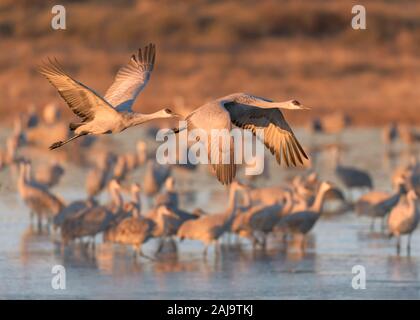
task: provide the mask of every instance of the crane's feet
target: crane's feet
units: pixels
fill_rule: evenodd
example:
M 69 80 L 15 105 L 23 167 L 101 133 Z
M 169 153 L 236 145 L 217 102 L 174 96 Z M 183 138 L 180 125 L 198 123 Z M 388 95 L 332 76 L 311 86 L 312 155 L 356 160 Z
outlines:
M 63 145 L 63 141 L 59 141 L 54 143 L 48 148 L 51 150 L 61 147 Z

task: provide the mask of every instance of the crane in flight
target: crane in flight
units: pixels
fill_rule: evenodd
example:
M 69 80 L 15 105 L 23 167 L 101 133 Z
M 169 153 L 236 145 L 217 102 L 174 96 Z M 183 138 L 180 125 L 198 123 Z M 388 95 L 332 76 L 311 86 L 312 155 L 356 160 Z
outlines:
M 154 67 L 156 49 L 154 44 L 149 44 L 143 49 L 139 49 L 137 55 L 133 54 L 128 64 L 122 67 L 118 72 L 113 83 L 103 97 L 90 88 L 73 78 L 63 71 L 57 60 L 53 61 L 51 59 L 43 66 L 39 67 L 39 72 L 46 77 L 49 81 L 58 91 L 61 96 L 70 108 L 82 121 L 69 124 L 70 129 L 76 134 L 67 140 L 53 143 L 50 147 L 51 150 L 58 148 L 71 141 L 85 135 L 92 134 L 96 135 L 103 134 L 118 133 L 130 127 L 135 126 L 154 119 L 165 118 L 174 118 L 179 116 L 170 109 L 166 108 L 150 114 L 144 114 L 132 111 L 132 106 L 136 98 L 146 85 L 149 80 Z
M 212 130 L 224 130 L 231 131 L 233 125 L 250 131 L 260 139 L 276 158 L 277 161 L 280 165 L 282 159 L 287 166 L 296 166 L 298 162 L 303 165 L 303 158 L 309 159 L 308 157 L 282 114 L 281 109 L 300 110 L 309 108 L 304 106 L 296 100 L 291 100 L 283 102 L 275 102 L 271 100 L 243 93 L 236 93 L 211 101 L 196 109 L 186 117 L 186 127 L 180 128 L 174 128 L 172 132 L 177 133 L 185 129 L 189 130 L 198 129 L 203 130 L 208 137 L 204 143 L 206 146 L 209 159 L 218 180 L 223 184 L 230 184 L 233 180 L 236 174 L 236 167 L 233 142 L 229 143 L 229 150 L 220 149 L 220 145 L 211 141 Z M 219 152 L 213 152 L 212 148 L 219 148 Z M 212 156 L 216 153 L 216 157 Z

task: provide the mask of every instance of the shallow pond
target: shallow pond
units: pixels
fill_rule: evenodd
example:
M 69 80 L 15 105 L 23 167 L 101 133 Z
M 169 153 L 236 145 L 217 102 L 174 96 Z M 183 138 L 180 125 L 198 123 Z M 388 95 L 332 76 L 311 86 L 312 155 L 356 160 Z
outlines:
M 88 254 L 78 246 L 61 251 L 60 246 L 51 235 L 41 234 L 31 229 L 28 211 L 16 191 L 16 177 L 8 168 L 0 173 L 0 298 L 29 299 L 79 298 L 84 299 L 319 299 L 374 299 L 379 298 L 420 299 L 420 236 L 417 231 L 413 234 L 411 256 L 407 257 L 404 251 L 400 257 L 396 255 L 394 239 L 389 239 L 379 234 L 369 232 L 369 220 L 349 212 L 335 216 L 323 216 L 318 222 L 309 237 L 307 250 L 303 253 L 292 245 L 287 250 L 271 237 L 266 251 L 253 251 L 250 243 L 225 236 L 218 255 L 212 248 L 207 257 L 203 259 L 201 242 L 185 241 L 178 244 L 177 253 L 164 253 L 153 261 L 141 258 L 134 262 L 131 249 L 103 243 L 98 235 L 95 255 Z M 295 132 L 305 146 L 319 146 L 338 141 L 346 146 L 342 156 L 342 162 L 367 169 L 372 173 L 377 190 L 391 190 L 390 176 L 395 166 L 408 161 L 411 151 L 399 144 L 390 155 L 380 140 L 380 129 L 349 129 L 338 137 L 311 135 L 302 129 Z M 188 210 L 199 207 L 212 212 L 224 209 L 227 200 L 227 191 L 208 175 L 206 168 L 200 168 L 195 172 L 175 171 L 181 195 L 181 205 Z M 84 198 L 84 181 L 87 168 L 70 162 L 65 163 L 66 173 L 60 184 L 52 190 L 68 201 Z M 133 150 L 136 139 L 143 136 L 141 130 L 132 129 L 113 138 L 106 137 L 101 145 L 112 148 L 115 152 Z M 322 178 L 335 181 L 330 151 L 318 152 L 314 165 Z M 257 181 L 259 185 L 272 185 L 282 183 L 286 177 L 300 172 L 280 168 L 271 160 L 270 167 L 270 179 Z M 53 265 L 64 265 L 66 272 L 66 290 L 56 290 L 51 287 Z M 352 281 L 354 275 L 351 269 L 356 265 L 362 265 L 366 271 L 366 289 L 353 290 Z M 70 158 L 54 153 L 27 148 L 20 151 L 38 161 L 45 161 L 53 157 Z M 146 253 L 152 254 L 158 243 L 152 239 L 143 247 Z M 140 169 L 127 180 L 141 182 L 144 170 Z M 3 130 L 0 138 L 3 143 L 7 132 Z M 107 201 L 107 194 L 102 194 L 101 201 Z M 86 152 L 93 156 L 95 152 L 91 150 Z

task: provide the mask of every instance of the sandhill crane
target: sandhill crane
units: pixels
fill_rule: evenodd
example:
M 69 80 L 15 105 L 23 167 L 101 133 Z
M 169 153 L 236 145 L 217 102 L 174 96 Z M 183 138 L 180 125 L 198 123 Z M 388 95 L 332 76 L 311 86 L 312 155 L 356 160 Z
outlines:
M 293 204 L 291 194 L 291 192 L 285 192 L 285 200 L 283 204 L 277 203 L 267 205 L 265 204 L 260 204 L 253 206 L 245 210 L 241 210 L 235 218 L 232 224 L 232 232 L 237 233 L 239 236 L 252 239 L 254 249 L 257 243 L 259 243 L 265 248 L 267 234 L 271 232 L 282 216 L 288 213 L 292 208 Z M 262 240 L 261 242 L 257 236 L 262 235 Z
M 413 172 L 410 174 L 408 182 L 410 187 L 419 195 L 420 195 L 420 171 L 416 172 Z
M 236 168 L 234 152 L 234 146 L 232 142 L 233 137 L 223 135 L 223 133 L 229 133 L 234 125 L 251 131 L 256 135 L 260 135 L 260 131 L 264 133 L 264 137 L 260 137 L 271 153 L 276 155 L 276 160 L 280 164 L 282 157 L 287 166 L 291 165 L 296 166 L 298 162 L 303 164 L 303 158 L 309 159 L 282 114 L 281 109 L 288 109 L 297 110 L 308 109 L 295 100 L 291 100 L 284 102 L 274 102 L 270 100 L 243 93 L 236 93 L 215 100 L 207 103 L 195 110 L 186 117 L 188 129 L 199 129 L 207 135 L 207 140 L 203 142 L 209 155 L 209 162 L 212 166 L 218 180 L 223 184 L 228 184 L 232 182 L 236 174 Z M 212 143 L 211 138 L 213 130 L 221 130 L 222 137 L 229 146 L 229 151 L 221 146 L 217 149 L 219 143 Z M 176 133 L 187 128 L 174 128 Z
M 155 227 L 153 231 L 153 236 L 157 238 L 161 238 L 163 240 L 176 234 L 177 231 L 182 223 L 179 217 L 174 212 L 172 209 L 165 205 L 158 205 L 149 211 L 146 215 L 147 218 L 155 222 Z M 161 214 L 164 210 L 167 214 L 163 215 Z M 160 243 L 157 252 L 159 252 L 160 247 Z
M 66 245 L 70 241 L 78 238 L 87 237 L 92 237 L 92 245 L 94 248 L 95 244 L 94 238 L 97 234 L 106 230 L 114 220 L 115 216 L 119 214 L 123 207 L 123 200 L 120 191 L 120 186 L 116 180 L 111 180 L 108 188 L 112 198 L 112 202 L 108 205 L 94 206 L 87 208 L 76 215 L 67 217 L 61 225 L 61 236 L 63 245 Z
M 293 189 L 296 191 L 301 191 L 305 188 L 317 189 L 318 183 L 318 176 L 314 173 L 308 173 L 305 177 L 297 176 L 297 178 L 293 179 L 291 186 L 288 185 L 284 186 L 277 186 L 257 188 L 251 188 L 248 192 L 250 199 L 253 204 L 262 203 L 268 205 L 277 203 L 281 203 L 285 201 L 286 193 L 290 193 Z
M 115 237 L 115 232 L 118 225 L 123 219 L 133 216 L 134 209 L 141 213 L 141 189 L 140 185 L 136 183 L 132 183 L 130 187 L 131 201 L 123 204 L 123 210 L 119 214 L 115 215 L 113 221 L 105 231 L 102 239 L 106 242 L 113 242 Z
M 335 174 L 339 179 L 348 189 L 361 188 L 367 188 L 372 189 L 373 185 L 372 178 L 368 172 L 358 168 L 350 166 L 341 165 L 340 160 L 339 150 L 336 148 L 333 149 L 334 154 L 335 164 Z
M 248 191 L 251 202 L 255 204 L 260 203 L 262 203 L 267 205 L 272 204 L 279 203 L 284 201 L 286 192 L 289 191 L 289 187 L 276 186 L 272 186 L 274 187 L 269 187 L 257 188 L 251 189 Z
M 388 145 L 392 144 L 398 137 L 398 128 L 396 123 L 394 122 L 392 122 L 384 127 L 382 131 L 382 139 L 385 144 Z
M 44 123 L 48 125 L 51 125 L 58 122 L 61 116 L 61 113 L 58 107 L 55 103 L 49 103 L 44 107 L 42 115 Z
M 158 205 L 165 205 L 172 208 L 177 208 L 179 203 L 178 197 L 178 193 L 175 190 L 175 179 L 171 176 L 170 176 L 166 179 L 165 184 L 165 192 L 160 194 L 156 196 L 155 200 L 155 204 Z
M 171 167 L 167 165 L 161 165 L 153 160 L 148 160 L 146 166 L 146 170 L 143 185 L 145 194 L 150 197 L 158 193 L 162 186 L 166 180 L 170 175 L 171 171 Z
M 236 214 L 237 208 L 237 192 L 244 187 L 234 180 L 231 184 L 229 192 L 228 208 L 222 213 L 204 215 L 194 220 L 189 220 L 182 224 L 178 231 L 177 235 L 181 240 L 185 239 L 198 240 L 204 243 L 205 246 L 204 251 L 204 255 L 207 255 L 208 246 L 212 243 L 217 243 L 218 240 L 224 233 L 229 231 Z
M 142 252 L 141 248 L 142 244 L 154 236 L 152 234 L 154 227 L 154 223 L 152 220 L 142 217 L 137 210 L 133 210 L 133 216 L 126 218 L 119 223 L 116 227 L 114 231 L 114 235 L 113 242 L 133 246 L 135 255 L 139 254 L 140 255 L 149 258 Z M 159 214 L 163 211 L 159 210 Z
M 17 146 L 18 147 L 22 146 L 22 145 L 26 144 L 26 136 L 24 130 L 22 119 L 21 117 L 16 117 L 13 122 L 13 130 L 9 139 L 14 139 Z
M 143 141 L 138 141 L 136 145 L 136 151 L 133 153 L 128 153 L 124 155 L 125 160 L 127 169 L 128 171 L 132 171 L 141 165 L 145 163 L 147 158 L 147 154 L 146 143 Z
M 402 180 L 406 181 L 409 185 L 410 176 L 411 178 L 412 174 L 418 170 L 420 174 L 420 162 L 418 162 L 415 156 L 412 156 L 408 164 L 405 164 L 398 167 L 393 171 L 391 179 L 392 179 L 392 186 L 397 188 L 401 181 Z
M 30 163 L 21 163 L 18 182 L 18 189 L 21 196 L 25 203 L 30 209 L 31 221 L 34 213 L 36 214 L 38 219 L 38 228 L 42 229 L 42 219 L 45 218 L 48 222 L 63 209 L 64 205 L 63 201 L 49 191 L 45 186 L 35 183 L 30 180 Z
M 406 184 L 409 189 L 413 189 L 419 196 L 420 194 L 420 163 L 414 155 L 411 159 L 410 164 L 406 166 L 406 170 L 405 171 L 402 175 L 403 178 L 405 178 Z
M 22 121 L 23 129 L 32 128 L 36 127 L 39 123 L 40 122 L 39 117 L 36 111 L 36 109 L 34 105 L 30 105 L 27 110 L 26 115 L 22 117 Z
M 128 173 L 128 168 L 125 156 L 123 155 L 118 155 L 113 170 L 113 178 L 119 182 L 121 183 L 126 177 L 126 176 Z
M 401 180 L 399 184 L 398 188 L 396 192 L 391 194 L 387 192 L 376 191 L 372 191 L 365 194 L 359 198 L 355 205 L 355 209 L 358 214 L 363 215 L 369 216 L 372 218 L 371 229 L 373 231 L 374 227 L 375 218 L 382 218 L 381 230 L 384 230 L 385 223 L 385 219 L 387 215 L 398 203 L 401 197 L 406 191 L 404 184 L 404 180 Z
M 293 212 L 296 212 L 302 210 L 307 210 L 309 207 L 303 199 L 296 200 L 294 192 L 291 190 L 285 190 L 283 197 L 285 199 L 281 202 L 267 205 L 265 204 L 259 204 L 241 212 L 236 216 L 232 226 L 232 231 L 243 237 L 251 239 L 254 247 L 259 243 L 265 249 L 267 235 L 274 230 L 283 217 Z M 262 235 L 262 242 L 257 236 Z
M 1 151 L 0 155 L 2 166 L 8 166 L 21 162 L 17 154 L 18 142 L 14 139 L 10 139 L 9 137 L 6 141 L 6 149 Z
M 408 125 L 407 125 L 402 124 L 398 126 L 398 132 L 399 136 L 404 143 L 409 146 L 410 146 L 418 142 L 420 142 L 420 134 Z
M 50 188 L 58 184 L 61 178 L 64 173 L 64 169 L 60 164 L 56 163 L 52 164 L 48 163 L 46 163 L 37 167 L 35 171 L 34 172 L 34 177 L 37 182 L 45 185 Z
M 113 172 L 113 168 L 115 161 L 115 156 L 107 153 L 102 157 L 100 157 L 101 160 L 97 162 L 94 168 L 89 171 L 86 177 L 86 190 L 88 195 L 91 199 L 98 195 L 106 186 L 112 177 Z
M 51 61 L 39 70 L 58 91 L 61 96 L 66 102 L 72 111 L 81 118 L 81 122 L 75 123 L 70 123 L 70 129 L 74 131 L 75 135 L 69 139 L 64 141 L 59 141 L 51 145 L 49 149 L 55 149 L 81 136 L 92 134 L 101 134 L 118 133 L 130 127 L 138 125 L 154 119 L 179 117 L 168 108 L 149 114 L 144 114 L 132 111 L 132 106 L 138 95 L 146 85 L 150 78 L 154 66 L 155 58 L 155 44 L 150 44 L 143 49 L 143 52 L 140 48 L 137 55 L 132 55 L 130 62 L 119 70 L 115 78 L 114 82 L 103 97 L 102 97 L 91 89 L 74 79 L 63 71 L 57 61 Z
M 316 222 L 319 218 L 322 212 L 322 208 L 326 192 L 332 188 L 331 184 L 327 182 L 322 182 L 317 193 L 316 198 L 312 206 L 308 210 L 302 211 L 293 212 L 281 218 L 278 224 L 277 223 L 277 228 L 282 231 L 287 233 L 305 235 L 312 229 Z
M 98 205 L 98 203 L 93 199 L 89 199 L 87 200 L 77 200 L 72 202 L 64 207 L 58 214 L 54 216 L 53 220 L 53 224 L 55 228 L 60 228 L 63 223 L 65 220 L 77 215 L 83 211 L 88 208 L 91 208 Z
M 153 232 L 156 226 L 154 221 L 141 215 L 141 198 L 140 193 L 141 189 L 139 184 L 134 183 L 131 187 L 131 202 L 125 207 L 125 211 L 129 213 L 129 215 L 120 221 L 113 227 L 105 231 L 104 236 L 104 241 L 109 241 L 121 244 L 133 245 L 135 257 L 137 254 L 149 258 L 148 256 L 144 255 L 141 249 L 142 244 L 153 237 Z M 158 215 L 163 215 L 167 213 L 163 207 L 158 210 Z
M 401 201 L 399 203 L 391 212 L 388 221 L 388 227 L 390 232 L 390 236 L 397 236 L 397 252 L 400 253 L 400 239 L 401 235 L 408 234 L 407 247 L 407 252 L 410 253 L 411 238 L 411 234 L 416 228 L 418 224 L 420 217 L 420 212 L 416 204 L 417 196 L 414 190 L 410 190 L 407 194 L 407 202 L 405 203 Z
M 139 254 L 144 257 L 150 258 L 142 253 L 141 249 L 141 245 L 149 239 L 153 237 L 162 237 L 169 236 L 174 233 L 173 229 L 173 220 L 178 219 L 168 207 L 161 205 L 157 207 L 145 216 L 141 215 L 140 189 L 138 184 L 133 184 L 132 189 L 133 198 L 137 199 L 131 201 L 127 210 L 131 212 L 131 216 L 124 219 L 113 228 L 112 233 L 112 241 L 122 244 L 131 245 L 135 248 L 135 255 Z M 162 245 L 159 245 L 159 248 L 156 253 L 159 253 Z
M 158 195 L 155 199 L 155 204 L 156 208 L 164 206 L 171 212 L 171 216 L 167 216 L 165 222 L 168 227 L 166 230 L 165 234 L 156 234 L 156 236 L 161 236 L 160 241 L 161 240 L 157 249 L 157 253 L 160 252 L 166 240 L 165 237 L 171 237 L 177 234 L 178 230 L 183 223 L 187 221 L 196 219 L 200 217 L 201 213 L 197 211 L 191 213 L 186 211 L 179 208 L 178 194 L 175 189 L 175 179 L 171 176 L 166 179 L 165 184 L 165 193 Z M 152 210 L 152 212 L 147 216 L 155 220 L 160 219 L 155 215 L 157 214 L 156 210 Z

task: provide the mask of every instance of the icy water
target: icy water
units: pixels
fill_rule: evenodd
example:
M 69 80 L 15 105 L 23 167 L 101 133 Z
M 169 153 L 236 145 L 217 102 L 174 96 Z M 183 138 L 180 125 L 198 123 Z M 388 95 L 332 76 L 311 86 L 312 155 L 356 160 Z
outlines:
M 185 241 L 179 244 L 177 253 L 164 253 L 153 261 L 142 258 L 134 263 L 130 249 L 103 243 L 98 235 L 95 255 L 89 255 L 83 250 L 77 247 L 63 251 L 51 235 L 41 234 L 31 229 L 27 209 L 16 192 L 16 175 L 7 168 L 0 173 L 0 299 L 227 299 L 416 299 L 420 298 L 420 236 L 417 231 L 413 234 L 411 256 L 407 256 L 404 250 L 401 256 L 396 255 L 394 240 L 369 231 L 369 220 L 348 212 L 334 216 L 322 216 L 309 236 L 307 250 L 303 253 L 292 244 L 286 250 L 272 237 L 266 251 L 253 251 L 250 244 L 242 239 L 240 245 L 233 237 L 224 239 L 218 255 L 211 249 L 207 258 L 203 258 L 201 242 Z M 398 144 L 390 157 L 381 142 L 379 129 L 352 129 L 339 137 L 339 141 L 346 146 L 341 162 L 368 169 L 373 174 L 376 189 L 390 190 L 390 174 L 395 166 L 408 161 L 410 151 Z M 205 167 L 191 173 L 174 170 L 181 193 L 181 206 L 187 209 L 200 207 L 211 212 L 217 212 L 224 209 L 227 201 L 227 191 L 209 176 Z M 87 169 L 70 162 L 65 164 L 66 173 L 59 186 L 52 190 L 68 201 L 84 198 L 84 177 Z M 135 139 L 141 135 L 140 131 L 131 130 L 114 138 L 103 138 L 104 145 L 116 151 L 134 150 Z M 316 167 L 321 177 L 334 181 L 331 153 L 324 151 L 314 158 Z M 283 183 L 285 177 L 300 172 L 281 169 L 272 162 L 270 166 L 270 179 L 266 181 L 259 180 L 259 185 L 271 185 Z M 302 130 L 297 130 L 297 135 L 306 147 L 323 145 L 337 141 L 336 137 L 313 136 Z M 52 268 L 56 265 L 64 265 L 66 272 L 66 290 L 56 290 L 52 288 Z M 36 161 L 44 161 L 52 157 L 63 159 L 77 157 L 24 148 L 21 153 L 29 155 Z M 362 265 L 366 271 L 366 289 L 352 289 L 352 267 Z M 152 255 L 158 243 L 152 239 L 143 247 L 146 254 Z M 141 182 L 144 172 L 141 168 L 128 180 Z M 3 143 L 6 132 L 2 130 L 0 139 Z M 107 202 L 107 195 L 103 194 L 100 199 Z

